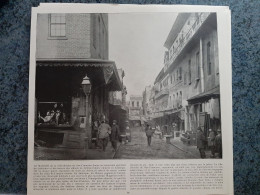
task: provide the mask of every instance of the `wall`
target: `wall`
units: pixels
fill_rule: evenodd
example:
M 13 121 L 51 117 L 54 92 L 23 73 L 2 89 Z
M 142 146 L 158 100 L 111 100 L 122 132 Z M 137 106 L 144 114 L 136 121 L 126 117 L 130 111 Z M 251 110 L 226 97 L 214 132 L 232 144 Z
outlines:
M 204 81 L 205 91 L 207 91 L 219 85 L 219 72 L 218 53 L 218 47 L 217 30 L 215 29 L 213 30 L 211 30 L 203 39 L 203 53 L 204 75 Z M 212 74 L 208 75 L 207 56 L 207 45 L 209 41 L 211 44 L 211 50 L 210 54 L 211 62 L 211 73 Z
M 65 14 L 66 20 L 66 37 L 57 39 L 49 37 L 49 14 L 38 14 L 37 25 L 37 48 L 36 57 L 39 58 L 51 59 L 64 58 L 90 58 L 90 14 Z
M 107 60 L 108 58 L 108 50 L 109 46 L 108 35 L 108 15 L 106 14 L 100 14 L 94 13 L 96 14 L 91 14 L 91 42 L 90 46 L 91 52 L 91 58 L 96 59 L 103 59 Z

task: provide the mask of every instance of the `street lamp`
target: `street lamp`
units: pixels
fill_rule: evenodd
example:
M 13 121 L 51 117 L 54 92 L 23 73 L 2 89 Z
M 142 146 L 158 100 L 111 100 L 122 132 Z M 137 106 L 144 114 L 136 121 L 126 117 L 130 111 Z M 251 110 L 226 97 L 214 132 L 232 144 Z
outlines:
M 84 92 L 87 97 L 90 93 L 91 89 L 91 84 L 89 79 L 86 75 L 83 79 L 82 83 L 81 84 Z
M 89 118 L 90 111 L 89 104 L 89 97 L 91 90 L 91 84 L 89 79 L 86 75 L 83 79 L 82 84 L 81 82 L 82 88 L 86 96 L 86 108 L 85 106 L 86 124 L 85 122 L 86 126 L 86 137 L 84 138 L 86 143 L 86 148 L 88 148 L 87 144 L 88 145 L 89 145 L 91 138 L 91 133 Z

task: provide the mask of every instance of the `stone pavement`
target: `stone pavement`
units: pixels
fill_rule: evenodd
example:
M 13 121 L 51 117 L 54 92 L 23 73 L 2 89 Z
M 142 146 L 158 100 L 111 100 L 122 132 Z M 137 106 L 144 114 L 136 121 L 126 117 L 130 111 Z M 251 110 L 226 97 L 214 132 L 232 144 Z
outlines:
M 175 137 L 175 138 L 170 140 L 170 143 L 181 150 L 185 152 L 190 154 L 191 155 L 195 158 L 200 158 L 200 154 L 198 148 L 197 150 L 197 146 L 193 146 L 184 144 L 180 139 L 180 137 Z M 211 154 L 212 153 L 208 150 L 205 151 L 206 155 L 206 158 L 210 158 Z
M 103 159 L 113 159 L 115 152 L 112 147 L 111 142 L 109 142 L 105 152 L 101 149 L 75 149 L 63 148 L 55 147 L 51 148 L 45 147 L 35 147 L 35 160 L 73 160 L 92 159 L 96 159 L 94 160 Z M 120 144 L 121 143 L 118 143 L 118 148 Z
M 167 144 L 163 139 L 158 138 L 158 136 L 156 136 L 152 137 L 151 145 L 149 147 L 147 143 L 147 138 L 144 131 L 143 131 L 141 127 L 133 127 L 135 128 L 131 128 L 131 142 L 125 144 L 121 144 L 121 145 L 116 153 L 115 158 L 118 159 L 194 159 L 195 157 L 189 153 L 187 153 L 182 150 L 171 144 Z

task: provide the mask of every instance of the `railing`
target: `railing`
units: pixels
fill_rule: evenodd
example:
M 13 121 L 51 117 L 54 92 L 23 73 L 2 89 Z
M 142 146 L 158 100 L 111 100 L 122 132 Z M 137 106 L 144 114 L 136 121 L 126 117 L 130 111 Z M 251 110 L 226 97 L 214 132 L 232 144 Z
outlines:
M 172 55 L 171 53 L 169 59 L 166 63 L 168 65 L 172 64 L 178 55 L 180 54 L 183 49 L 187 44 L 193 36 L 205 21 L 208 17 L 211 14 L 206 12 L 207 13 L 200 13 L 195 21 L 192 25 L 192 26 L 184 36 L 181 40 L 179 44 L 174 51 Z
M 155 95 L 155 99 L 156 99 L 164 95 L 168 95 L 169 93 L 169 87 L 168 86 L 166 87 L 160 91 Z

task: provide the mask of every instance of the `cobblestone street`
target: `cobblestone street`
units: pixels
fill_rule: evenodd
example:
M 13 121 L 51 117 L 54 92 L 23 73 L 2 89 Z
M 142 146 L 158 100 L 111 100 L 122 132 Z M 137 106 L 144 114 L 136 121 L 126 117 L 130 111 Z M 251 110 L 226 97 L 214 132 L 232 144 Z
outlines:
M 151 146 L 148 146 L 147 142 L 147 138 L 144 131 L 141 127 L 136 127 L 131 129 L 132 137 L 132 141 L 126 144 L 121 144 L 114 158 L 123 159 L 189 159 L 200 158 L 190 153 L 180 149 L 171 144 L 167 144 L 164 140 L 154 136 L 152 138 Z

